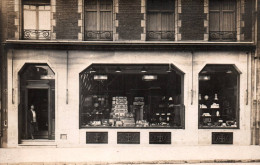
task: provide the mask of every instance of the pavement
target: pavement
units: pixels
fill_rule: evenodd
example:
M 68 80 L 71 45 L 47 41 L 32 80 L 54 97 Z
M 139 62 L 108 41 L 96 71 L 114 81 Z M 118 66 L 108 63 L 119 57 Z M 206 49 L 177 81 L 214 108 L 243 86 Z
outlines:
M 85 147 L 52 148 L 46 147 L 42 147 L 0 148 L 0 165 L 95 165 L 103 164 L 106 165 L 120 165 L 141 164 L 145 165 L 152 164 L 202 164 L 204 165 L 215 164 L 219 165 L 224 164 L 232 165 L 231 164 L 260 164 L 260 146 L 236 146 L 224 145 L 218 146 L 214 145 L 208 146 L 177 146 L 155 145 L 149 146 L 123 145 L 117 146 L 93 145 Z

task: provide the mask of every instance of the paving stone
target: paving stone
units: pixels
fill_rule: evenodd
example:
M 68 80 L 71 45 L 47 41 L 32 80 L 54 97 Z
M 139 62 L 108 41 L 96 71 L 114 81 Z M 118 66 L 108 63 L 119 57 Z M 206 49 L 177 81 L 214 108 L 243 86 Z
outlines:
M 55 165 L 57 163 L 51 162 L 44 162 L 44 165 Z

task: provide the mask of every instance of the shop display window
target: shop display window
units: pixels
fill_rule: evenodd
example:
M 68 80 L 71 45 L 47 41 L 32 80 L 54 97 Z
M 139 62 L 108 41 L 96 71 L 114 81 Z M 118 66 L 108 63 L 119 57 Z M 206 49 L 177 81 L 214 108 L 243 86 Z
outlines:
M 199 128 L 239 128 L 239 73 L 236 68 L 232 65 L 206 65 L 199 74 L 199 97 L 198 95 L 199 103 Z
M 80 73 L 80 128 L 86 128 L 93 127 L 102 128 L 106 127 L 123 128 L 184 128 L 184 113 L 185 111 L 183 103 L 183 73 L 177 68 L 171 64 L 100 64 L 93 64 Z

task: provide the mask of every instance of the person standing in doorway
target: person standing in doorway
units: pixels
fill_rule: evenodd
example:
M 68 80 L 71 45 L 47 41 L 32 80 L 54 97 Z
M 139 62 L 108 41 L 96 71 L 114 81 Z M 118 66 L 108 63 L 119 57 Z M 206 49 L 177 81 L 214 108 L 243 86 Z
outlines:
M 32 140 L 34 139 L 34 135 L 35 131 L 39 130 L 38 129 L 37 124 L 36 114 L 34 105 L 32 105 L 31 104 L 30 109 L 28 113 L 28 117 L 29 131 L 29 137 L 30 135 Z

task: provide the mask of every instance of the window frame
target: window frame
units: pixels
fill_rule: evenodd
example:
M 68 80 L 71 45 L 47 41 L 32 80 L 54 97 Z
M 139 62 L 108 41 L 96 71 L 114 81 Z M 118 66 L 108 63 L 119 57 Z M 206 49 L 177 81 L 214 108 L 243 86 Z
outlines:
M 116 66 L 127 65 L 139 66 L 146 65 L 169 65 L 170 69 L 174 70 L 180 77 L 180 83 L 181 87 L 180 91 L 181 93 L 180 102 L 180 110 L 183 110 L 183 112 L 180 112 L 180 126 L 162 127 L 136 127 L 138 126 L 133 127 L 129 127 L 119 126 L 120 127 L 112 126 L 82 126 L 82 115 L 81 100 L 79 100 L 79 129 L 185 129 L 185 116 L 186 110 L 184 100 L 184 77 L 185 73 L 183 72 L 178 68 L 172 64 L 170 68 L 170 64 L 107 64 L 101 63 L 103 64 L 97 63 L 93 63 L 89 65 L 89 66 L 79 73 L 79 97 L 80 99 L 82 94 L 81 92 L 82 82 L 80 79 L 81 79 L 81 75 L 89 69 L 90 71 L 91 72 L 93 65 L 98 65 L 102 66 L 103 65 L 107 65 L 112 66 L 112 65 Z M 123 74 L 121 73 L 120 73 L 118 74 Z
M 224 7 L 224 5 L 222 1 L 227 1 L 225 0 L 218 0 L 219 10 L 215 10 L 210 8 L 211 6 L 210 4 L 215 0 L 209 0 L 209 6 L 208 4 L 209 12 L 209 41 L 237 41 L 238 36 L 237 36 L 238 31 L 237 27 L 238 27 L 237 23 L 238 17 L 237 13 L 238 13 L 237 5 L 238 1 L 236 0 L 228 0 L 229 2 L 234 1 L 231 3 L 234 3 L 234 10 L 227 10 L 223 9 Z M 234 27 L 232 28 L 236 30 L 234 31 L 225 31 L 223 30 L 224 26 L 224 12 L 233 13 L 233 15 L 235 19 L 231 21 L 235 22 L 234 23 Z M 211 22 L 210 18 L 211 13 L 218 12 L 219 14 L 219 30 L 217 31 L 211 31 L 211 26 L 210 22 Z
M 237 67 L 233 64 L 207 64 L 199 71 L 198 75 L 198 129 L 240 129 L 240 110 L 241 112 L 240 103 L 240 81 L 241 73 Z M 231 67 L 236 73 L 236 81 L 237 87 L 236 92 L 237 94 L 235 108 L 236 113 L 235 117 L 236 121 L 236 127 L 232 127 L 212 126 L 201 126 L 201 122 L 200 122 L 202 115 L 201 117 L 202 112 L 201 108 L 199 106 L 200 106 L 200 102 L 199 98 L 203 96 L 200 96 L 200 82 L 199 77 L 204 68 L 208 66 L 226 66 Z
M 21 14 L 22 22 L 21 20 L 22 39 L 25 40 L 50 40 L 51 38 L 51 3 L 50 1 L 52 0 L 44 0 L 41 2 L 39 2 L 35 0 L 22 0 L 21 10 Z M 24 16 L 24 10 L 25 12 L 24 5 L 35 6 L 36 9 L 34 10 L 30 10 L 36 12 L 36 28 L 34 29 L 25 29 L 24 24 L 25 21 Z M 39 27 L 40 23 L 39 16 L 39 11 L 41 11 L 42 10 L 38 8 L 41 6 L 49 6 L 50 8 L 50 9 L 46 11 L 49 11 L 50 13 L 50 25 L 49 30 L 40 30 Z M 36 36 L 36 38 L 31 39 L 30 37 L 30 33 L 34 33 Z M 44 36 L 42 37 L 44 38 L 39 38 L 40 35 Z M 31 9 L 27 9 L 25 10 L 29 10 Z M 27 32 L 24 31 L 27 30 Z
M 175 34 L 176 36 L 176 28 L 177 10 L 176 8 L 177 4 L 176 0 L 170 0 L 168 1 L 173 1 L 174 6 L 173 10 L 161 10 L 163 9 L 155 10 L 149 10 L 148 7 L 149 0 L 146 0 L 146 41 L 175 41 L 176 39 Z M 173 19 L 172 23 L 174 24 L 173 26 L 173 30 L 169 31 L 165 31 L 166 35 L 170 36 L 169 37 L 164 39 L 162 37 L 164 31 L 162 31 L 162 13 L 173 13 Z M 160 31 L 148 31 L 149 23 L 148 17 L 149 13 L 156 13 L 160 15 L 161 23 L 161 29 Z M 149 38 L 149 36 L 150 34 L 153 35 L 158 35 L 159 37 L 155 39 L 156 38 Z M 159 0 L 161 1 L 163 0 Z M 148 32 L 152 32 L 150 33 Z
M 97 5 L 95 10 L 93 9 L 88 9 L 86 8 L 87 0 L 84 0 L 83 3 L 83 13 L 84 29 L 83 27 L 84 35 L 84 40 L 87 41 L 113 41 L 114 22 L 113 23 L 114 11 L 114 0 L 110 0 L 111 2 L 111 10 L 106 10 L 102 9 L 101 11 L 100 7 L 101 3 L 99 2 L 102 0 L 95 0 Z M 96 32 L 97 38 L 92 38 L 94 39 L 88 38 L 87 37 L 87 31 L 88 33 L 86 22 L 86 12 L 88 11 L 93 11 L 97 13 L 97 26 L 96 31 L 91 30 L 88 31 L 90 32 L 89 35 L 92 36 L 94 32 L 94 36 Z M 111 18 L 111 31 L 101 31 L 101 23 L 100 14 L 103 10 L 104 11 L 110 12 Z M 104 33 L 108 35 L 108 38 L 105 38 L 103 39 L 99 36 L 103 33 L 101 32 L 106 32 Z

